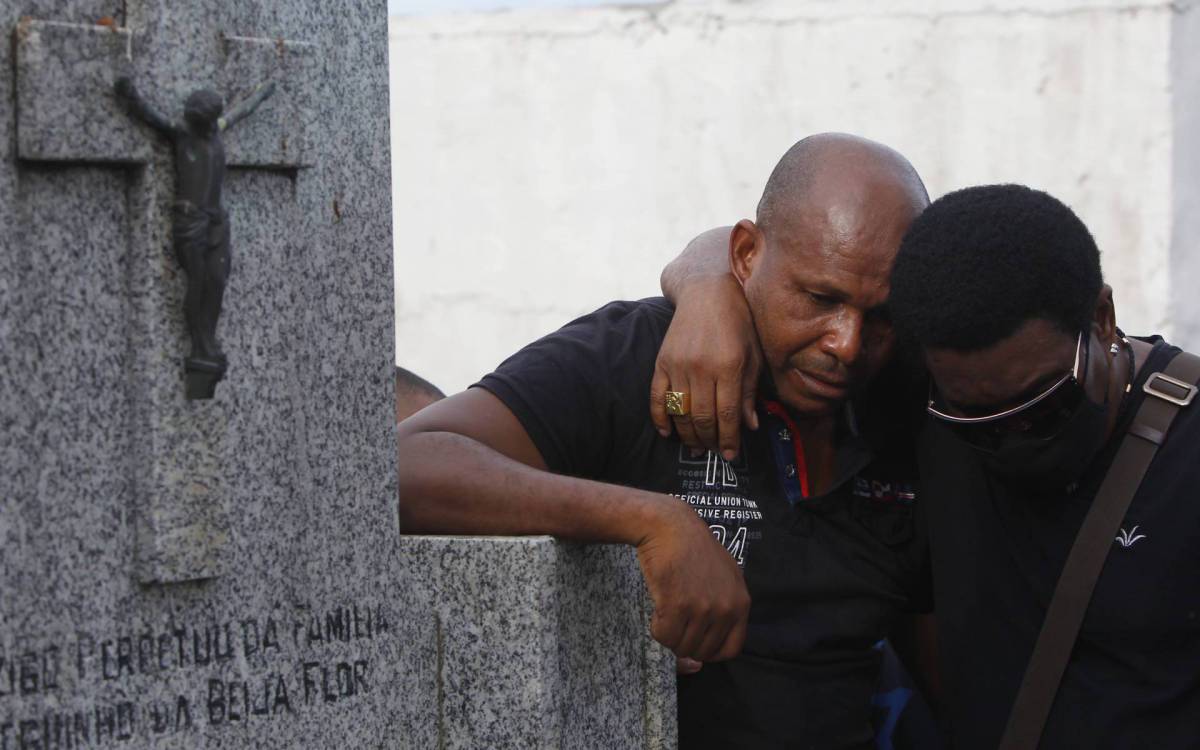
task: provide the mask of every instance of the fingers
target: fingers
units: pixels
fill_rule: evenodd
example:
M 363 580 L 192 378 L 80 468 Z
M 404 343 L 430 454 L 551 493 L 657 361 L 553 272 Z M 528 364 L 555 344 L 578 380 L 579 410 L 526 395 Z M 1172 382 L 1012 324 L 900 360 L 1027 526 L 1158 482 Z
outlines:
M 694 614 L 688 618 L 679 640 L 672 646 L 661 640 L 672 649 L 679 659 L 691 659 L 701 662 L 725 660 L 733 657 L 740 653 L 744 641 L 748 611 L 748 596 L 743 599 L 733 599 L 704 611 Z
M 706 617 L 693 617 L 688 620 L 688 624 L 680 641 L 674 650 L 677 656 L 692 658 L 697 658 L 699 654 L 699 648 L 709 628 L 709 624 Z
M 742 412 L 743 422 L 749 430 L 756 431 L 759 427 L 759 422 L 756 409 L 756 391 L 752 391 L 743 396 L 742 401 Z
M 740 419 L 742 411 L 742 406 L 739 400 L 741 396 L 741 383 L 736 380 L 719 380 L 716 386 L 716 409 L 718 426 L 719 450 L 726 461 L 733 461 L 738 454 L 740 442 Z
M 650 411 L 651 419 L 661 437 L 669 437 L 671 433 L 671 421 L 666 411 L 666 392 L 669 388 L 670 382 L 669 376 L 661 361 L 661 357 L 656 362 L 651 382 L 650 401 Z
M 734 625 L 727 633 L 723 643 L 709 659 L 711 661 L 718 661 L 732 659 L 741 653 L 745 640 L 748 622 L 748 606 L 747 612 L 736 621 Z
M 676 611 L 666 612 L 656 606 L 652 616 L 650 629 L 651 635 L 654 639 L 677 654 L 681 654 L 679 646 L 684 635 L 687 624 L 687 620 Z
M 686 380 L 680 381 L 676 380 L 671 386 L 671 390 L 683 391 L 690 394 L 692 410 L 686 415 L 673 415 L 672 420 L 677 433 L 680 439 L 686 446 L 694 451 L 704 450 L 704 446 L 697 433 L 694 418 L 696 411 L 696 394 L 691 391 Z
M 638 543 L 637 552 L 653 606 L 650 631 L 652 636 L 682 659 L 702 661 L 731 658 L 741 652 L 751 601 L 740 569 L 702 520 L 686 505 L 670 506 L 679 513 L 678 517 Z
M 742 373 L 741 389 L 742 399 L 742 408 L 746 426 L 752 430 L 756 430 L 760 427 L 756 409 L 758 381 L 761 367 L 761 354 L 757 346 L 753 346 L 746 366 Z
M 750 598 L 744 587 L 740 586 L 737 593 L 730 598 L 717 610 L 719 614 L 714 619 L 699 647 L 688 656 L 700 661 L 720 661 L 733 658 L 740 654 L 744 643 L 749 614 Z
M 660 357 L 657 361 L 651 383 L 650 407 L 651 419 L 661 437 L 669 437 L 673 426 L 681 441 L 689 448 L 695 450 L 705 450 L 705 445 L 698 436 L 693 420 L 695 409 L 696 397 L 689 388 L 686 379 L 674 379 Z M 666 410 L 666 393 L 669 390 L 681 391 L 689 394 L 693 409 L 686 415 L 669 415 Z
M 720 448 L 718 429 L 716 386 L 710 379 L 693 379 L 688 383 L 691 390 L 691 411 L 690 420 L 700 447 L 704 449 L 719 452 Z
M 699 672 L 703 666 L 702 662 L 692 659 L 684 657 L 677 657 L 677 674 L 682 675 L 690 675 Z
M 651 420 L 660 436 L 669 437 L 673 428 L 687 447 L 695 451 L 711 450 L 722 454 L 728 460 L 734 460 L 740 448 L 740 427 L 739 398 L 743 387 L 736 373 L 718 377 L 704 376 L 691 380 L 684 376 L 674 377 L 661 356 L 656 362 L 651 382 L 649 406 Z M 691 408 L 687 415 L 669 415 L 666 409 L 666 391 L 681 391 L 688 394 Z M 757 417 L 752 414 L 746 423 L 757 427 Z M 752 413 L 754 394 L 752 389 L 748 396 Z
M 719 653 L 727 638 L 729 632 L 734 624 L 734 619 L 731 613 L 715 620 L 712 625 L 705 634 L 703 639 L 693 654 L 693 658 L 701 661 L 710 660 Z

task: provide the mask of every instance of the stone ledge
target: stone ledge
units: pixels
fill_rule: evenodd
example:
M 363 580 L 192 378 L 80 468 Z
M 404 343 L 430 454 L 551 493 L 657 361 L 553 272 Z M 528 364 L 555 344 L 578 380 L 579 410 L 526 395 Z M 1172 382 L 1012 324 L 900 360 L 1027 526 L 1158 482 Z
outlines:
M 670 750 L 676 747 L 674 656 L 648 637 L 649 602 L 632 550 L 621 546 L 572 544 L 545 537 L 472 537 L 402 536 L 399 547 L 406 588 L 437 616 L 439 649 L 439 736 L 445 748 L 504 747 L 638 748 Z

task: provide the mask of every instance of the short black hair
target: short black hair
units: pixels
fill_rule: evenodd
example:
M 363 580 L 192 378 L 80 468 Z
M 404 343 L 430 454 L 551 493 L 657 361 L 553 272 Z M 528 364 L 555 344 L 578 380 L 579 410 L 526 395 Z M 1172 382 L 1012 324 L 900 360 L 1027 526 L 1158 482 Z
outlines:
M 407 394 L 418 395 L 427 397 L 431 400 L 438 400 L 445 398 L 445 394 L 439 388 L 423 378 L 408 370 L 397 365 L 395 369 L 395 384 L 398 390 Z
M 1013 334 L 1026 321 L 1039 318 L 1049 320 L 1071 335 L 1088 328 L 1103 282 L 1098 247 L 1086 226 L 1066 205 L 1046 193 L 1020 185 L 1006 184 L 972 187 L 950 193 L 933 202 L 912 225 L 903 239 L 891 276 L 889 307 L 896 324 L 920 346 L 968 351 L 985 348 Z

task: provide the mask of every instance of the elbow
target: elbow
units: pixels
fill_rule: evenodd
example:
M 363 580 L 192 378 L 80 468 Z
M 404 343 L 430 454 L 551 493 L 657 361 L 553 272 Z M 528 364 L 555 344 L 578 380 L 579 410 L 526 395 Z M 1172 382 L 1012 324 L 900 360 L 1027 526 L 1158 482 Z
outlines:
M 397 440 L 398 494 L 399 523 L 401 533 L 419 534 L 428 532 L 424 502 L 427 496 L 421 491 L 422 477 L 419 468 L 422 463 L 420 456 L 421 433 L 405 430 L 402 423 Z
M 400 473 L 400 478 L 398 490 L 398 519 L 400 532 L 406 534 L 420 534 L 433 533 L 437 531 L 436 524 L 432 523 L 430 517 L 429 498 L 415 487 L 413 482 L 405 480 L 403 468 Z
M 447 433 L 436 429 L 407 428 L 402 422 L 397 440 L 398 512 L 401 533 L 410 534 L 448 533 L 453 530 L 453 498 L 461 492 L 460 480 L 463 458 L 447 445 Z
M 405 534 L 425 534 L 431 531 L 423 522 L 423 514 L 413 507 L 413 503 L 409 502 L 402 488 L 399 495 L 399 509 L 398 518 L 400 533 Z

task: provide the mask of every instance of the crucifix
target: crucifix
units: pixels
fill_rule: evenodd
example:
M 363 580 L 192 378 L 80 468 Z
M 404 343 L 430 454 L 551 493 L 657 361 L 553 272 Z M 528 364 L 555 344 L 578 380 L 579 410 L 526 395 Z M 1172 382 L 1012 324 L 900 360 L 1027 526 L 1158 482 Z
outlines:
M 139 395 L 130 406 L 128 439 L 137 478 L 131 487 L 135 545 L 131 572 L 142 583 L 194 581 L 223 575 L 238 537 L 232 481 L 226 476 L 237 407 L 252 411 L 246 400 L 258 397 L 263 379 L 259 331 L 250 320 L 229 320 L 230 228 L 236 241 L 255 246 L 239 265 L 259 270 L 245 279 L 248 287 L 263 286 L 262 273 L 281 273 L 278 262 L 290 244 L 305 239 L 260 231 L 263 223 L 302 227 L 301 205 L 311 184 L 305 175 L 313 159 L 309 131 L 317 115 L 312 92 L 319 58 L 313 42 L 225 35 L 204 82 L 187 83 L 187 68 L 165 66 L 170 75 L 156 78 L 157 87 L 185 101 L 182 116 L 172 123 L 157 96 L 133 86 L 135 35 L 129 28 L 23 19 L 15 31 L 17 169 L 42 176 L 52 164 L 70 168 L 54 178 L 69 186 L 74 178 L 107 188 L 115 169 L 126 187 L 118 206 L 109 206 L 115 195 L 74 195 L 61 206 L 43 204 L 35 221 L 44 232 L 80 241 L 105 264 L 104 296 L 110 316 L 119 312 L 126 346 L 104 355 L 122 359 L 129 384 Z M 206 401 L 226 368 L 226 351 L 248 376 L 233 398 Z M 177 353 L 183 328 L 191 335 L 182 394 Z M 172 149 L 153 149 L 142 122 L 165 134 Z M 224 92 L 243 92 L 226 111 L 219 95 L 195 90 L 209 88 Z M 228 214 L 222 199 L 229 193 L 239 203 Z M 179 285 L 176 260 L 187 273 L 186 286 Z M 170 237 L 171 258 L 163 258 L 163 237 Z M 289 185 L 264 196 L 256 187 Z M 219 343 L 216 324 L 223 307 L 226 312 Z M 286 290 L 288 281 L 274 277 L 269 286 Z
M 191 351 L 185 362 L 187 377 L 187 397 L 191 399 L 210 399 L 227 369 L 227 359 L 217 340 L 216 329 L 231 266 L 231 243 L 228 214 L 221 202 L 221 190 L 225 172 L 225 152 L 221 134 L 239 121 L 247 117 L 275 91 L 275 83 L 260 84 L 251 95 L 223 114 L 224 103 L 220 95 L 208 89 L 199 89 L 187 96 L 182 121 L 172 121 L 145 101 L 130 78 L 122 77 L 116 81 L 115 92 L 133 115 L 167 137 L 173 146 L 176 175 L 176 193 L 172 208 L 172 237 L 176 258 L 187 274 L 188 282 L 184 300 L 184 314 L 191 341 Z

